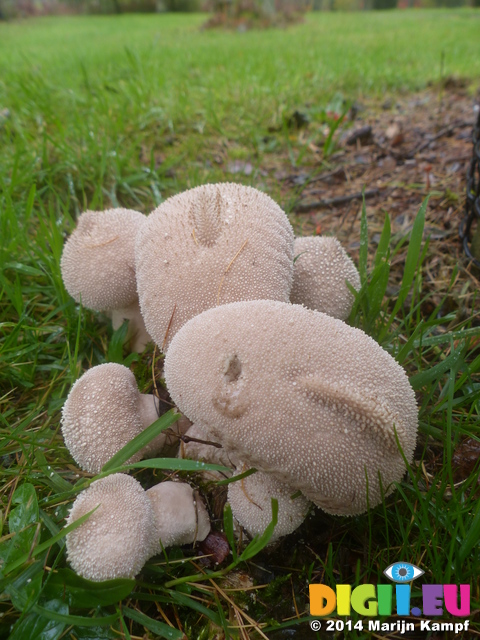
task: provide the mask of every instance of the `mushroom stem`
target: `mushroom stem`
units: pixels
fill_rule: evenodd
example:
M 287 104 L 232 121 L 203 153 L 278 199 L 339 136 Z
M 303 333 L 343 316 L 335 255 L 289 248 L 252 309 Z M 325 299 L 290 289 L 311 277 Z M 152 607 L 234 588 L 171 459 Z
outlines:
M 183 415 L 173 425 L 161 433 L 141 450 L 143 457 L 154 456 L 161 452 L 165 456 L 176 455 L 177 450 L 180 437 L 185 434 L 192 424 Z M 140 394 L 138 405 L 139 409 L 139 415 L 145 429 L 158 419 L 160 415 L 158 408 L 158 400 L 154 395 L 148 394 Z
M 158 402 L 153 394 L 140 394 L 138 403 L 138 407 L 141 421 L 145 430 L 149 426 L 155 421 L 159 418 Z
M 66 535 L 67 556 L 74 570 L 80 575 L 95 582 L 117 578 L 132 578 L 138 573 L 149 558 L 159 553 L 167 546 L 188 544 L 205 538 L 210 530 L 209 516 L 202 501 L 188 484 L 169 481 L 159 484 L 145 492 L 139 482 L 127 474 L 114 474 L 96 481 L 87 489 L 77 496 L 66 523 L 71 524 L 92 510 L 96 509 L 89 519 Z
M 139 417 L 145 429 L 156 421 L 160 416 L 158 408 L 158 401 L 154 395 L 150 394 L 140 394 L 138 402 Z M 142 448 L 141 452 L 143 457 L 148 457 L 157 455 L 163 448 L 167 441 L 167 432 L 163 431 L 148 444 Z M 172 429 L 175 429 L 175 425 L 173 425 Z
M 127 341 L 130 343 L 130 350 L 136 352 L 142 352 L 148 343 L 152 342 L 152 338 L 147 332 L 143 318 L 141 314 L 138 299 L 129 306 L 111 311 L 111 317 L 113 329 L 117 330 L 127 319 L 128 323 Z
M 222 446 L 215 446 L 216 442 L 211 442 L 208 431 L 197 423 L 194 423 L 185 434 L 187 437 L 181 443 L 178 454 L 178 458 L 186 458 L 235 468 L 237 461 L 230 456 Z M 225 477 L 221 473 L 219 477 Z
M 155 521 L 157 545 L 155 554 L 160 553 L 163 547 L 188 544 L 204 540 L 210 531 L 210 520 L 203 502 L 189 484 L 177 482 L 167 481 L 150 488 L 146 493 L 153 510 Z

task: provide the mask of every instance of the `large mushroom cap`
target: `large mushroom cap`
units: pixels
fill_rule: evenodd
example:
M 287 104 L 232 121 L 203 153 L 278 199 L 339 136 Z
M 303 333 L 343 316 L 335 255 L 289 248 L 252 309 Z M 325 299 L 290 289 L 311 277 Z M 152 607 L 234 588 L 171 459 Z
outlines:
M 228 485 L 228 501 L 231 506 L 233 515 L 243 528 L 253 537 L 262 534 L 272 520 L 271 497 L 278 500 L 278 519 L 270 543 L 296 530 L 306 517 L 309 507 L 309 503 L 303 495 L 293 497 L 294 490 L 280 482 L 271 475 L 256 471 L 258 472 Z M 235 475 L 239 474 L 243 470 L 238 470 Z
M 239 300 L 268 299 L 288 301 L 292 282 L 293 260 L 293 233 L 285 213 L 269 196 L 253 188 L 236 184 L 223 183 L 200 186 L 170 198 L 150 214 L 138 234 L 136 245 L 136 263 L 137 283 L 141 309 L 148 332 L 160 348 L 165 350 L 179 328 L 192 317 L 211 307 Z
M 75 382 L 64 405 L 62 415 L 62 432 L 66 445 L 75 461 L 84 469 L 92 473 L 98 473 L 107 461 L 158 417 L 153 396 L 140 394 L 133 373 L 125 366 L 113 362 L 92 367 Z M 131 458 L 130 463 L 140 460 L 145 453 L 152 453 L 152 442 L 146 451 L 140 451 Z M 166 435 L 162 433 L 154 442 L 157 450 L 163 445 Z
M 132 210 L 118 208 L 101 212 L 89 211 L 82 213 L 78 220 L 76 228 L 64 246 L 61 261 L 62 276 L 66 289 L 77 302 L 81 301 L 85 307 L 98 311 L 106 311 L 118 309 L 134 304 L 137 298 L 134 257 L 135 236 L 146 218 L 142 213 Z
M 75 571 L 85 578 L 95 581 L 100 581 L 117 578 L 133 578 L 141 569 L 153 552 L 156 543 L 153 510 L 148 497 L 138 481 L 126 474 L 115 474 L 96 481 L 76 498 L 66 524 L 71 524 L 96 507 L 96 511 L 79 527 L 66 535 L 67 557 Z
M 296 238 L 294 245 L 295 260 L 293 281 L 290 299 L 292 303 L 302 304 L 311 309 L 323 312 L 330 316 L 344 320 L 349 316 L 354 301 L 354 297 L 346 285 L 347 280 L 356 290 L 360 289 L 360 276 L 353 262 L 336 238 L 330 237 L 313 236 Z
M 417 411 L 414 393 L 403 370 L 388 353 L 363 332 L 327 315 L 298 306 L 272 301 L 252 301 L 235 303 L 211 309 L 189 321 L 173 339 L 165 360 L 166 383 L 173 400 L 185 415 L 203 428 L 235 457 L 250 466 L 274 475 L 279 481 L 303 492 L 306 497 L 331 514 L 357 514 L 380 502 L 383 495 L 394 489 L 390 484 L 401 479 L 406 469 L 397 446 L 396 436 L 407 460 L 412 459 L 417 429 Z

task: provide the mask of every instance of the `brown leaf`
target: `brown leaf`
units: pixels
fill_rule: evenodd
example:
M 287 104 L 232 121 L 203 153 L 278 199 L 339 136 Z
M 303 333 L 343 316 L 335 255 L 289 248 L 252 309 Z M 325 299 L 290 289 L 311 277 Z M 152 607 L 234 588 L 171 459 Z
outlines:
M 395 147 L 398 146 L 404 142 L 404 137 L 403 133 L 399 133 L 399 134 L 392 138 L 391 143 L 391 147 Z
M 455 481 L 460 481 L 469 477 L 472 473 L 480 458 L 480 442 L 468 437 L 468 439 L 455 448 L 452 460 L 455 476 Z

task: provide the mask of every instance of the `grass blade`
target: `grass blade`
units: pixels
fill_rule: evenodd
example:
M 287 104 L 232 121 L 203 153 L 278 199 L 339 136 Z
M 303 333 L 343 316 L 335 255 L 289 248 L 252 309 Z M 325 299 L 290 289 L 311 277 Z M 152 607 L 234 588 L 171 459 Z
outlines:
M 154 620 L 146 615 L 138 611 L 125 606 L 122 610 L 123 615 L 140 624 L 159 637 L 168 639 L 169 640 L 183 640 L 187 638 L 184 633 L 166 624 L 156 620 Z
M 120 466 L 141 449 L 147 445 L 163 431 L 167 429 L 181 417 L 181 414 L 176 413 L 172 408 L 138 435 L 113 456 L 102 468 L 102 472 L 107 472 Z

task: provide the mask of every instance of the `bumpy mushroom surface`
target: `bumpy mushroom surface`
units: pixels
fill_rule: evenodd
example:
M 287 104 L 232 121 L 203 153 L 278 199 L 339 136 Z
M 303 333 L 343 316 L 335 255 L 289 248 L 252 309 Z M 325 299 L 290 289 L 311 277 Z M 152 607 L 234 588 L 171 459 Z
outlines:
M 122 577 L 133 578 L 141 569 L 147 560 L 161 551 L 162 547 L 184 544 L 203 540 L 208 534 L 210 527 L 208 514 L 200 498 L 196 498 L 192 488 L 185 483 L 165 482 L 155 486 L 145 492 L 139 482 L 127 474 L 114 474 L 96 481 L 76 498 L 66 524 L 71 524 L 93 509 L 98 507 L 88 520 L 66 536 L 67 557 L 76 572 L 87 579 L 99 581 Z
M 153 510 L 151 503 L 139 482 L 127 474 L 115 474 L 94 482 L 91 486 L 76 498 L 66 524 L 70 524 L 98 506 L 97 510 L 81 526 L 66 535 L 67 557 L 74 570 L 83 577 L 95 581 L 100 581 L 122 577 L 133 578 L 141 569 L 147 560 L 154 554 L 156 547 L 155 524 Z
M 326 511 L 335 514 L 359 514 L 382 501 L 382 488 L 386 495 L 393 489 L 392 483 L 402 478 L 406 468 L 397 446 L 396 435 L 407 460 L 411 461 L 416 439 L 418 417 L 414 393 L 403 370 L 388 353 L 363 332 L 327 315 L 298 306 L 272 301 L 251 301 L 234 303 L 211 309 L 190 320 L 173 339 L 165 360 L 166 383 L 172 398 L 186 416 L 224 446 L 227 452 L 251 466 L 302 492 L 307 498 Z
M 302 304 L 311 309 L 325 313 L 330 316 L 344 320 L 349 316 L 354 301 L 354 297 L 346 285 L 346 280 L 358 291 L 361 285 L 359 274 L 353 262 L 336 238 L 332 237 L 311 236 L 296 238 L 294 246 L 295 261 L 293 283 L 290 297 L 291 303 Z
M 166 350 L 171 340 L 180 327 L 192 317 L 211 307 L 239 300 L 268 299 L 288 301 L 292 282 L 293 264 L 293 232 L 285 213 L 269 196 L 253 188 L 236 184 L 222 183 L 204 185 L 169 198 L 150 214 L 138 233 L 136 245 L 136 266 L 137 284 L 141 309 L 148 332 L 161 349 Z
M 134 349 L 140 351 L 151 339 L 147 333 L 140 313 L 136 286 L 134 248 L 136 234 L 146 219 L 142 213 L 132 210 L 118 208 L 101 212 L 89 211 L 82 213 L 78 220 L 76 228 L 67 241 L 64 247 L 61 260 L 61 269 L 63 281 L 67 290 L 74 299 L 89 309 L 106 312 L 111 315 L 114 329 L 118 328 L 126 318 L 129 322 L 129 334 L 132 340 Z
M 296 530 L 302 523 L 308 513 L 309 503 L 303 495 L 293 498 L 294 490 L 278 481 L 271 475 L 257 471 L 253 474 L 228 485 L 228 501 L 231 506 L 233 515 L 239 523 L 252 537 L 262 534 L 272 520 L 271 498 L 276 498 L 278 502 L 278 521 L 269 543 L 274 542 L 280 538 Z M 234 476 L 244 471 L 239 469 Z
M 62 416 L 62 432 L 66 445 L 72 456 L 82 469 L 92 473 L 98 473 L 101 469 L 118 451 L 158 418 L 154 395 L 140 394 L 133 373 L 125 366 L 113 362 L 93 367 L 81 376 L 74 384 L 63 407 Z M 163 432 L 147 446 L 132 457 L 128 462 L 134 462 L 160 451 L 166 442 L 167 434 Z

